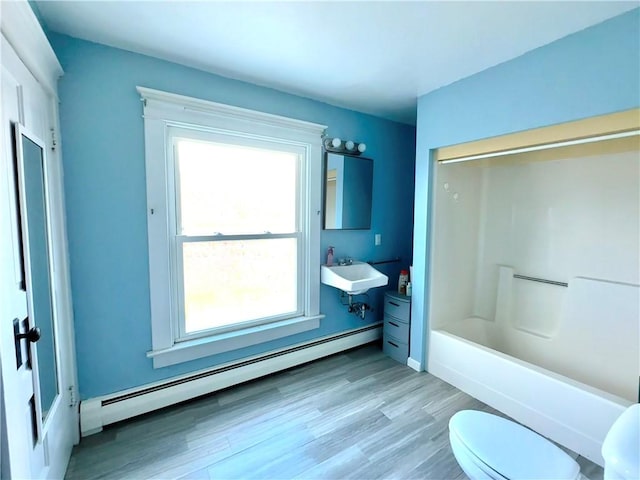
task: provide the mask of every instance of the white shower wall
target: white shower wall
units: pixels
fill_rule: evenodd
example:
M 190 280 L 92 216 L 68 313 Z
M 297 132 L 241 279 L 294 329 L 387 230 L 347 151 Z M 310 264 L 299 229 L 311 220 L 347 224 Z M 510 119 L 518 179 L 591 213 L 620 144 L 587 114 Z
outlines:
M 515 273 L 565 282 L 579 276 L 636 284 L 640 284 L 640 160 L 636 151 L 608 155 L 490 167 L 482 169 L 484 195 L 478 257 L 478 285 L 474 314 L 487 318 L 494 318 L 497 281 L 497 265 L 514 266 Z M 546 287 L 550 295 L 560 287 Z
M 434 201 L 432 231 L 432 251 L 431 260 L 432 280 L 430 284 L 430 328 L 435 329 L 463 319 L 473 314 L 476 310 L 474 303 L 476 296 L 476 272 L 478 260 L 482 188 L 482 169 L 468 164 L 459 163 L 436 167 L 434 182 Z

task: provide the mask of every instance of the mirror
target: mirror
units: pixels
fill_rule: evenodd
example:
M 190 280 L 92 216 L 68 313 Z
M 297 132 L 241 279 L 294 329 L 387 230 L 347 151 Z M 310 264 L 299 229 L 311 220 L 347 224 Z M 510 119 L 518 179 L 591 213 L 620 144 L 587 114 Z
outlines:
M 41 331 L 41 337 L 35 346 L 35 355 L 37 366 L 36 376 L 39 389 L 41 419 L 43 423 L 59 392 L 57 371 L 52 284 L 49 213 L 47 195 L 45 152 L 44 143 L 28 132 L 21 125 L 16 125 L 15 130 L 21 232 L 24 273 L 24 283 L 28 298 L 29 327 L 38 326 Z
M 371 229 L 372 192 L 373 174 L 373 163 L 372 159 L 327 152 L 325 156 L 324 221 L 324 229 Z

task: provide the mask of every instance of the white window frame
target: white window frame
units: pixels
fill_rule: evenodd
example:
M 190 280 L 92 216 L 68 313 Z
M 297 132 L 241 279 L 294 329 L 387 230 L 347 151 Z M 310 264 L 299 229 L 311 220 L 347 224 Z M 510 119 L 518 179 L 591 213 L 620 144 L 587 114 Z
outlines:
M 321 221 L 322 137 L 327 126 L 160 91 L 138 86 L 144 107 L 145 154 L 147 193 L 147 212 L 152 338 L 152 350 L 146 353 L 153 361 L 154 369 L 261 343 L 318 328 L 322 316 L 319 311 L 320 269 L 319 261 Z M 300 226 L 303 237 L 300 260 L 303 289 L 300 316 L 267 323 L 259 323 L 240 329 L 214 331 L 209 335 L 179 340 L 178 295 L 175 278 L 177 265 L 171 263 L 175 250 L 175 231 L 170 217 L 175 211 L 175 189 L 173 183 L 173 152 L 168 133 L 169 127 L 192 129 L 278 143 L 299 148 L 302 153 L 301 170 Z

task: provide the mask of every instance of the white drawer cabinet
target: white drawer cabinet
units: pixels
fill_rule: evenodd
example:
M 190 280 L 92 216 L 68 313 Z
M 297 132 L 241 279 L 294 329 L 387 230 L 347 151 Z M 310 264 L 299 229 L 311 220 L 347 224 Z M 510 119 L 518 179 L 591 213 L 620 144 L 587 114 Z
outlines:
M 392 291 L 385 293 L 384 321 L 383 334 L 383 350 L 385 354 L 402 363 L 406 364 L 409 354 L 410 310 L 410 297 Z

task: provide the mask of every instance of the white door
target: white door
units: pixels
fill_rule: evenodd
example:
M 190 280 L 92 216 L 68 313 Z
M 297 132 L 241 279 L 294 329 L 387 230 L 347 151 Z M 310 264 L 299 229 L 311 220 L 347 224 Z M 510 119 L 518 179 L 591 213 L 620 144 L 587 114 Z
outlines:
M 64 474 L 71 450 L 78 437 L 77 407 L 74 399 L 75 372 L 66 261 L 59 154 L 55 151 L 50 131 L 57 128 L 57 111 L 51 95 L 31 76 L 3 35 L 2 40 L 2 112 L 0 166 L 0 357 L 3 393 L 4 441 L 0 465 L 2 478 L 61 478 Z

